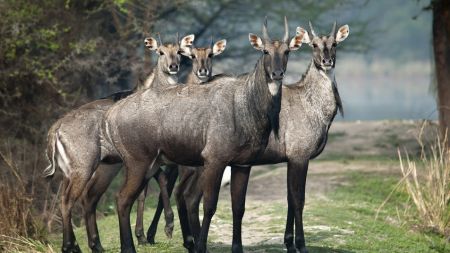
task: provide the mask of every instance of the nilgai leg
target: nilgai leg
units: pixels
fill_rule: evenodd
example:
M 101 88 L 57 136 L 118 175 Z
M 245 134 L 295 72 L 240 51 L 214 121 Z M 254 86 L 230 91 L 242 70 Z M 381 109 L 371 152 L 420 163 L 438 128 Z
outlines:
M 100 242 L 99 233 L 96 221 L 96 210 L 97 204 L 104 192 L 106 191 L 113 179 L 121 169 L 122 163 L 118 164 L 110 165 L 101 164 L 96 170 L 94 174 L 87 184 L 82 196 L 81 202 L 83 207 L 85 223 L 87 232 L 88 241 L 88 245 L 92 252 L 105 252 Z
M 155 212 L 152 222 L 148 229 L 147 234 L 147 242 L 151 244 L 155 244 L 155 237 L 157 230 L 158 223 L 163 210 L 164 202 L 162 191 L 159 196 L 158 205 Z M 178 165 L 166 165 L 166 169 L 165 169 L 164 173 L 167 179 L 167 192 L 169 201 L 174 188 L 174 186 L 178 177 Z M 166 235 L 170 238 L 172 237 L 173 227 L 173 217 L 170 221 L 166 213 L 166 222 L 165 231 Z
M 295 247 L 299 252 L 303 253 L 307 252 L 304 235 L 303 224 L 303 210 L 305 202 L 305 191 L 306 181 L 308 166 L 308 160 L 305 161 L 301 160 L 293 160 L 288 161 L 288 169 L 287 173 L 288 181 L 288 190 L 290 194 L 292 200 L 287 207 L 293 209 L 295 220 Z
M 204 166 L 204 170 L 201 174 L 201 180 L 203 187 L 203 203 L 204 215 L 201 229 L 198 241 L 196 241 L 196 247 L 197 253 L 205 253 L 207 249 L 206 248 L 208 233 L 212 218 L 216 211 L 222 176 L 227 164 L 223 162 L 215 161 L 207 161 L 206 159 Z
M 245 210 L 245 206 L 246 194 L 250 171 L 251 167 L 244 167 L 232 166 L 231 171 L 231 178 L 230 187 L 232 203 L 233 223 L 233 229 L 232 252 L 235 253 L 242 253 L 243 251 L 241 236 L 242 221 Z
M 149 178 L 146 176 L 149 166 L 149 162 L 135 160 L 131 158 L 131 159 L 124 161 L 126 168 L 126 172 L 125 181 L 120 191 L 116 197 L 117 207 L 119 222 L 121 245 L 121 253 L 134 253 L 136 252 L 133 241 L 130 223 L 130 213 L 132 205 L 145 186 Z

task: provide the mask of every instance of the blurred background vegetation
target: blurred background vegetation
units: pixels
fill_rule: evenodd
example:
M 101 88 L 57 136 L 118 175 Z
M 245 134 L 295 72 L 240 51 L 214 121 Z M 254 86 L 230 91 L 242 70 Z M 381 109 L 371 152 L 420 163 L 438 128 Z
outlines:
M 252 68 L 259 54 L 249 46 L 247 35 L 251 32 L 259 34 L 264 16 L 268 16 L 271 37 L 280 37 L 282 33 L 282 18 L 287 15 L 290 26 L 290 34 L 293 35 L 297 26 L 307 27 L 307 22 L 311 19 L 317 31 L 328 35 L 333 21 L 350 26 L 350 38 L 339 48 L 337 75 L 348 119 L 415 118 L 437 119 L 433 85 L 432 12 L 428 10 L 434 1 L 390 0 L 369 1 L 349 0 L 287 0 L 283 1 L 263 0 L 259 1 L 243 0 L 105 0 L 35 0 L 0 0 L 0 156 L 0 191 L 6 193 L 0 196 L 0 234 L 44 238 L 47 232 L 59 229 L 57 194 L 60 180 L 45 181 L 39 176 L 45 166 L 44 149 L 46 133 L 50 125 L 66 112 L 82 104 L 120 90 L 132 88 L 150 73 L 156 57 L 144 49 L 143 39 L 160 31 L 164 42 L 173 41 L 177 31 L 182 35 L 195 33 L 197 46 L 207 45 L 211 35 L 216 40 L 224 38 L 228 40 L 227 50 L 215 60 L 215 72 L 241 73 Z M 298 54 L 292 54 L 287 82 L 298 80 L 309 62 L 310 51 L 305 44 Z M 19 208 L 4 208 L 14 206 Z

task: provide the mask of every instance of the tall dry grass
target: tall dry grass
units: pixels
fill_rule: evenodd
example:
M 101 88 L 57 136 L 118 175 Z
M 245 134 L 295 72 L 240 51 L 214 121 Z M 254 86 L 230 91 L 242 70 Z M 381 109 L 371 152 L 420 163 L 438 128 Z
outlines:
M 417 138 L 421 148 L 421 153 L 419 157 L 412 158 L 407 150 L 401 151 L 398 148 L 399 165 L 402 177 L 393 190 L 379 208 L 377 214 L 390 198 L 394 192 L 400 189 L 404 189 L 408 195 L 410 204 L 412 204 L 412 208 L 405 208 L 405 215 L 399 215 L 399 219 L 407 219 L 411 217 L 417 221 L 422 229 L 438 233 L 446 237 L 450 242 L 450 151 L 447 133 L 443 135 L 435 130 L 435 140 L 431 143 L 425 143 L 422 137 L 428 124 L 424 123 L 421 128 Z
M 400 166 L 407 192 L 413 203 L 419 215 L 422 225 L 446 236 L 450 236 L 450 150 L 448 144 L 447 132 L 443 138 L 437 133 L 436 143 L 429 148 L 429 153 L 425 152 L 426 148 L 422 142 L 421 145 L 423 151 L 419 161 L 413 161 L 405 150 L 404 155 L 402 157 L 402 152 L 398 151 Z
M 50 190 L 48 184 L 40 178 L 41 158 L 37 147 L 23 142 L 15 142 L 13 146 L 6 142 L 1 144 L 0 151 L 0 252 L 52 252 L 52 249 L 47 244 L 47 231 L 46 224 L 49 218 L 44 215 L 47 213 L 55 213 L 47 207 L 47 199 L 41 198 Z

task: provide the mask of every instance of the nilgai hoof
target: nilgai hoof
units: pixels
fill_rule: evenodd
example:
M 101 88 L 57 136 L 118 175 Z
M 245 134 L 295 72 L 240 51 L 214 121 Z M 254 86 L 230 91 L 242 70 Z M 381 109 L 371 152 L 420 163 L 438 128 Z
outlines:
M 155 240 L 154 235 L 152 236 L 148 236 L 147 239 L 147 243 L 153 245 L 155 244 Z
M 172 222 L 173 223 L 168 223 L 165 227 L 165 233 L 168 238 L 171 239 L 172 237 L 174 227 L 174 223 Z
M 68 245 L 62 248 L 62 252 L 65 253 L 80 253 L 82 252 L 77 243 L 78 242 L 74 242 L 72 245 L 72 243 L 68 243 Z
M 287 247 L 287 252 L 290 253 L 298 253 L 297 249 L 294 247 L 289 247 L 288 249 Z
M 96 244 L 91 247 L 92 253 L 104 253 L 105 251 L 101 244 Z
M 243 249 L 242 245 L 233 245 L 232 248 L 232 253 L 243 253 Z
M 140 245 L 144 245 L 148 243 L 147 239 L 143 236 L 139 236 L 138 238 L 137 236 L 138 244 Z M 154 245 L 154 240 L 153 243 Z
M 133 248 L 129 248 L 127 249 L 121 250 L 121 253 L 136 253 L 136 250 Z
M 308 253 L 308 251 L 306 247 L 302 247 L 299 252 L 302 253 Z

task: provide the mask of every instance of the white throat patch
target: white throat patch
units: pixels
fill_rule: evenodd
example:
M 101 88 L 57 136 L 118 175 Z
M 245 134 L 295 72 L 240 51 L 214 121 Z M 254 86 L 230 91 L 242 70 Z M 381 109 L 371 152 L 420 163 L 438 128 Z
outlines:
M 279 81 L 272 81 L 268 83 L 269 90 L 272 96 L 276 96 L 278 94 L 280 85 L 281 85 L 281 82 Z
M 175 75 L 169 75 L 167 79 L 168 83 L 172 85 L 177 84 L 178 82 L 178 77 Z

